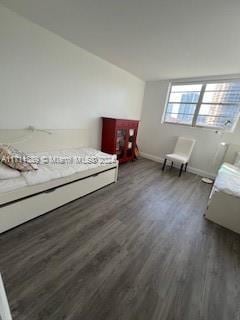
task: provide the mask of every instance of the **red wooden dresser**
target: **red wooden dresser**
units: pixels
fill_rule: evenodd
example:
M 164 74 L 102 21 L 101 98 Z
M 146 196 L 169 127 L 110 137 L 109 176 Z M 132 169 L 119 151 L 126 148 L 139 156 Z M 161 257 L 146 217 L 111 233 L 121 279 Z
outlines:
M 116 154 L 120 164 L 122 163 L 133 160 L 135 156 L 135 151 L 137 135 L 139 121 L 135 120 L 130 120 L 110 118 L 102 117 L 102 142 L 101 151 L 112 154 Z

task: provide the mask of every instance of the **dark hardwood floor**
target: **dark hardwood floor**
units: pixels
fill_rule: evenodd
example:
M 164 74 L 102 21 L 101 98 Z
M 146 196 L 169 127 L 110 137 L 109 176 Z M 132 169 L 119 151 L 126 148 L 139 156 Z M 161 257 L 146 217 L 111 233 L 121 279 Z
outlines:
M 158 320 L 240 320 L 240 236 L 208 221 L 203 218 L 210 187 L 200 181 L 200 177 L 187 173 L 178 178 L 178 171 L 174 169 L 162 172 L 159 164 L 144 159 L 121 166 L 118 183 L 105 188 L 25 224 L 0 236 L 0 270 L 3 276 L 14 320 Z

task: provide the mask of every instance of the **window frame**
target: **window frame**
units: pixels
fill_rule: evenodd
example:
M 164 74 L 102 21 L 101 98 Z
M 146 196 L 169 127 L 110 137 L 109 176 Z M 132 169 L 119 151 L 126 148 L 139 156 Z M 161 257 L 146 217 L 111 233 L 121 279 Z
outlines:
M 178 125 L 193 128 L 199 128 L 211 130 L 224 130 L 228 132 L 233 132 L 235 129 L 240 118 L 240 110 L 239 112 L 235 122 L 231 128 L 216 127 L 210 126 L 197 125 L 197 118 L 199 114 L 200 109 L 203 102 L 203 98 L 207 84 L 216 83 L 224 83 L 237 81 L 240 82 L 240 78 L 234 78 L 230 79 L 226 79 L 196 80 L 188 80 L 184 81 L 174 80 L 170 81 L 169 84 L 165 102 L 165 106 L 162 118 L 162 124 Z M 171 90 L 172 86 L 177 85 L 195 85 L 197 84 L 201 84 L 202 86 L 199 97 L 193 117 L 192 124 L 173 122 L 167 121 L 165 120 L 167 112 L 167 109 L 171 93 Z M 212 104 L 214 103 L 210 103 L 208 104 Z

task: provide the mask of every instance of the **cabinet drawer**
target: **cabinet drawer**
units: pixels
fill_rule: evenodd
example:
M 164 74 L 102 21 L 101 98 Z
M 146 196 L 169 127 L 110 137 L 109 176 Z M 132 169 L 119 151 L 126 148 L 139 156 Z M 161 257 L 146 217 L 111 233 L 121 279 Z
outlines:
M 47 190 L 39 194 L 19 201 L 8 205 L 4 207 L 0 208 L 0 233 L 12 228 L 18 225 L 54 209 L 83 196 L 114 182 L 117 169 L 112 169 L 69 184 L 56 188 L 58 189 Z

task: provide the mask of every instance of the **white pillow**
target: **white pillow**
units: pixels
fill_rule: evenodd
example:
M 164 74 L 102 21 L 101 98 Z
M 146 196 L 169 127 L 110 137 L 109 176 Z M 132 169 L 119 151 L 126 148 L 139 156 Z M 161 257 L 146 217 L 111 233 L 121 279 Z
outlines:
M 240 152 L 238 152 L 235 160 L 234 165 L 240 168 Z
M 13 169 L 9 167 L 4 164 L 0 163 L 0 179 L 7 179 L 16 178 L 20 176 L 21 175 L 19 171 L 15 169 Z

